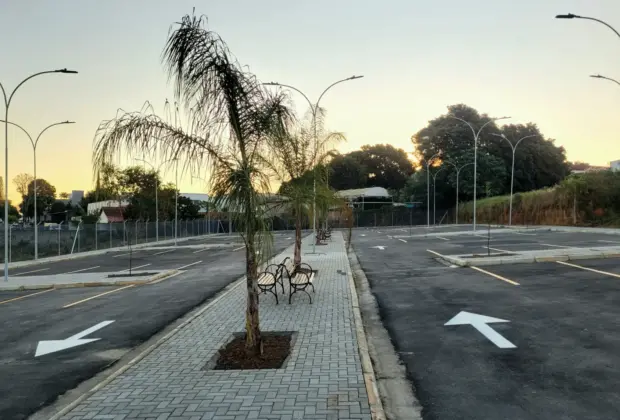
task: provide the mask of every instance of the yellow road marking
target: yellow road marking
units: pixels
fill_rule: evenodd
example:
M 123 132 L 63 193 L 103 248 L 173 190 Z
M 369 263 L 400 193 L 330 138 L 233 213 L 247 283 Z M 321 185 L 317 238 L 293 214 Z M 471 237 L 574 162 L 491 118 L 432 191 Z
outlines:
M 120 291 L 125 289 L 134 287 L 135 285 L 132 284 L 127 286 L 121 287 L 107 292 L 101 293 L 97 295 L 78 301 L 68 304 L 62 307 L 63 308 L 67 308 L 86 302 L 96 298 Z
M 620 274 L 617 274 L 609 272 L 599 270 L 587 267 L 582 266 L 575 264 L 562 261 L 556 261 L 557 263 L 572 267 L 577 268 L 588 271 L 594 272 L 600 274 L 611 276 L 616 278 L 620 278 Z
M 151 263 L 148 263 L 143 265 L 132 267 L 131 269 L 132 271 L 137 269 L 145 267 L 151 265 Z M 119 273 L 126 272 L 130 271 L 130 269 L 124 269 L 126 270 L 122 270 L 118 271 Z
M 517 286 L 521 285 L 520 284 L 516 282 L 496 274 L 485 270 L 475 266 L 471 266 L 470 268 L 488 275 L 493 277 L 497 279 L 508 283 Z
M 564 248 L 574 248 L 571 246 L 559 245 L 544 243 L 539 243 L 540 245 L 553 247 Z
M 0 305 L 16 301 L 27 298 L 28 297 L 34 296 L 49 292 L 54 290 L 56 289 L 52 288 L 43 291 L 37 292 L 22 296 L 2 301 L 0 301 Z

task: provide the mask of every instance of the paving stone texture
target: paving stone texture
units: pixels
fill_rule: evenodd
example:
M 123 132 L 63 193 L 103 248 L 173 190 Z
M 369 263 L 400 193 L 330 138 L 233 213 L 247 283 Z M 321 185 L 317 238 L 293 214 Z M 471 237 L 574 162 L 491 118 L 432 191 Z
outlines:
M 304 239 L 302 260 L 317 270 L 312 306 L 304 293 L 296 293 L 290 306 L 287 297 L 280 295 L 280 304 L 276 305 L 274 295 L 262 294 L 259 302 L 262 331 L 297 331 L 297 336 L 290 358 L 284 368 L 270 370 L 207 371 L 202 368 L 232 336 L 233 332 L 244 331 L 245 286 L 241 284 L 142 360 L 85 400 L 61 419 L 66 420 L 91 419 L 223 420 L 268 419 L 290 420 L 295 419 L 371 419 L 370 410 L 359 357 L 348 277 L 350 270 L 342 236 L 336 231 L 328 245 L 315 247 L 319 254 L 306 254 L 312 251 L 311 236 Z M 275 259 L 292 255 L 292 246 Z

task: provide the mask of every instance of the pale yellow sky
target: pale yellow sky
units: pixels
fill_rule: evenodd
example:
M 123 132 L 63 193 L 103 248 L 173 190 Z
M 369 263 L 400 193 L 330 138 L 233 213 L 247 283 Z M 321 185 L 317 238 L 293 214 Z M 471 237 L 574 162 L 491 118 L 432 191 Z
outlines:
M 620 86 L 587 77 L 594 72 L 620 79 L 620 39 L 604 26 L 592 22 L 555 20 L 554 15 L 569 12 L 601 18 L 620 28 L 620 3 L 616 0 L 501 0 L 435 0 L 387 0 L 378 8 L 376 2 L 318 0 L 309 4 L 279 0 L 218 0 L 197 6 L 197 13 L 207 14 L 212 29 L 220 33 L 243 64 L 248 64 L 261 80 L 293 84 L 315 100 L 324 88 L 336 80 L 360 73 L 365 78 L 339 85 L 328 93 L 320 104 L 328 110 L 328 128 L 346 133 L 349 141 L 340 148 L 348 152 L 365 144 L 388 143 L 412 152 L 410 137 L 431 119 L 445 112 L 448 104 L 463 103 L 495 116 L 512 115 L 511 123 L 537 122 L 543 133 L 567 149 L 568 158 L 601 165 L 620 157 L 618 141 Z M 117 109 L 138 110 L 147 99 L 161 109 L 166 98 L 173 98 L 159 59 L 171 24 L 193 9 L 193 1 L 125 1 L 87 2 L 74 0 L 40 1 L 10 2 L 3 6 L 0 23 L 6 36 L 0 39 L 0 81 L 9 91 L 24 77 L 37 71 L 66 67 L 78 70 L 79 75 L 47 75 L 28 82 L 16 95 L 10 109 L 9 120 L 21 124 L 34 135 L 51 123 L 69 119 L 78 124 L 53 128 L 42 138 L 38 152 L 38 175 L 55 185 L 58 192 L 92 188 L 91 156 L 93 135 L 100 121 L 114 117 Z M 32 150 L 26 138 L 16 130 L 9 130 L 9 179 L 21 172 L 32 172 Z M 202 192 L 201 183 L 185 177 L 179 185 L 183 192 Z M 306 109 L 304 98 L 294 95 L 300 113 Z M 20 201 L 11 183 L 10 198 Z

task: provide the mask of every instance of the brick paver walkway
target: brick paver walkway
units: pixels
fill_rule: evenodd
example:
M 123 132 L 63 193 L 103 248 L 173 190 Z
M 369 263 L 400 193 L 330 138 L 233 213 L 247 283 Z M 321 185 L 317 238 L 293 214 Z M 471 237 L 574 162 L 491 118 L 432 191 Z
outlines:
M 310 237 L 305 238 L 302 260 L 318 270 L 312 306 L 304 293 L 294 294 L 292 306 L 283 297 L 277 306 L 272 295 L 261 295 L 260 311 L 262 331 L 297 331 L 298 335 L 287 364 L 283 369 L 222 371 L 202 370 L 216 351 L 230 339 L 233 332 L 244 331 L 245 286 L 239 285 L 150 354 L 84 401 L 62 419 L 120 419 L 195 420 L 210 419 L 227 420 L 260 419 L 371 419 L 370 410 L 359 357 L 348 277 L 350 270 L 342 236 L 339 232 L 334 232 L 332 241 L 326 246 L 317 246 L 318 255 L 304 255 L 311 250 Z M 293 253 L 290 247 L 279 257 Z

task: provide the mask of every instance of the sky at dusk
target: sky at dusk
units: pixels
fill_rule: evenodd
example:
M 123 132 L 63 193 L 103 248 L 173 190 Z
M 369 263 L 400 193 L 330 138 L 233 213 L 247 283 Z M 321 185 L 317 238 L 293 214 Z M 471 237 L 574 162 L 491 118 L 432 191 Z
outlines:
M 57 187 L 57 192 L 92 188 L 92 143 L 99 122 L 114 117 L 118 108 L 130 111 L 139 110 L 148 99 L 161 114 L 166 98 L 173 100 L 173 92 L 159 59 L 171 25 L 196 7 L 196 13 L 209 16 L 209 28 L 219 33 L 242 64 L 246 65 L 263 81 L 275 81 L 295 86 L 315 100 L 330 83 L 354 74 L 366 77 L 339 85 L 326 94 L 320 105 L 326 109 L 328 129 L 344 132 L 349 140 L 340 149 L 345 152 L 366 144 L 389 143 L 412 153 L 411 135 L 426 125 L 427 121 L 446 112 L 446 105 L 464 103 L 492 116 L 512 116 L 510 124 L 536 122 L 544 134 L 566 148 L 568 159 L 603 165 L 620 158 L 619 129 L 620 87 L 607 81 L 588 78 L 595 73 L 620 79 L 620 38 L 603 25 L 583 20 L 555 20 L 554 15 L 567 12 L 603 19 L 620 30 L 620 0 L 386 0 L 379 2 L 344 0 L 316 0 L 309 2 L 282 0 L 138 1 L 0 0 L 0 81 L 9 92 L 24 78 L 35 72 L 64 67 L 79 71 L 78 75 L 45 75 L 28 82 L 17 92 L 11 106 L 8 118 L 36 135 L 42 128 L 57 121 L 72 120 L 78 124 L 55 127 L 42 136 L 38 150 L 37 174 Z M 22 172 L 33 173 L 32 148 L 25 136 L 13 128 L 9 132 L 9 179 Z M 187 176 L 179 182 L 181 192 L 203 192 L 204 184 Z M 302 96 L 293 94 L 300 113 L 308 109 Z M 11 182 L 9 198 L 20 201 Z M 175 175 L 168 173 L 163 177 L 171 182 Z

